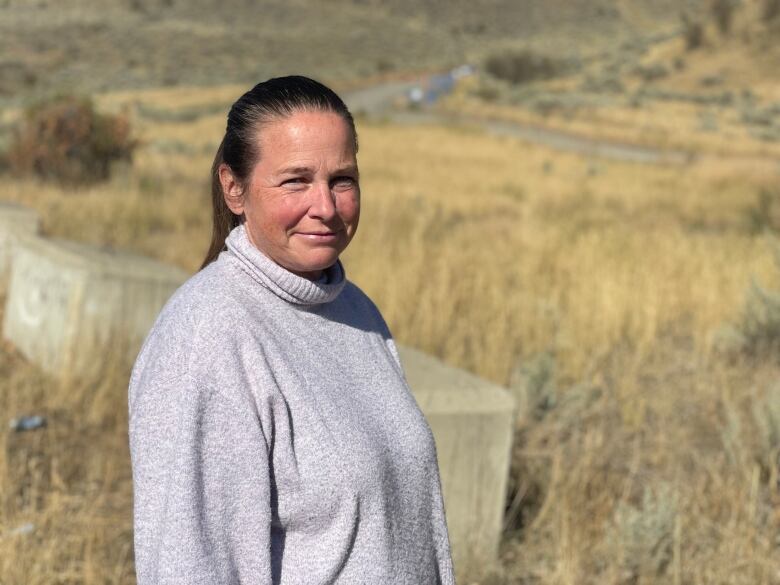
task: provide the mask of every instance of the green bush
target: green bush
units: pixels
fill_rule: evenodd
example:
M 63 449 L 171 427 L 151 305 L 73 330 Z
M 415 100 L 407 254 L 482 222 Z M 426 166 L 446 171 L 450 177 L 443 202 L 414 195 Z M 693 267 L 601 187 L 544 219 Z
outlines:
M 89 184 L 107 179 L 110 175 L 112 164 L 118 161 L 130 161 L 136 144 L 130 134 L 129 119 L 123 115 L 112 116 L 98 113 L 90 99 L 69 96 L 61 96 L 28 108 L 21 124 L 14 131 L 7 156 L 7 163 L 10 171 L 17 175 L 34 176 L 66 184 Z

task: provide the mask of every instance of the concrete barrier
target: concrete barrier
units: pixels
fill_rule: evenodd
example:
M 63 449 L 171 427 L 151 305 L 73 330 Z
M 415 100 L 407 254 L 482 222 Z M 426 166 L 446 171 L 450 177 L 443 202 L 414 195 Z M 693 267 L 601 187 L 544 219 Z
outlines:
M 436 444 L 449 531 L 456 571 L 462 576 L 478 574 L 497 560 L 498 548 L 501 536 L 507 483 L 515 419 L 514 400 L 506 390 L 464 371 L 453 368 L 417 350 L 399 346 L 399 351 L 409 385 L 433 432 Z
M 8 291 L 8 283 L 10 276 L 14 247 L 19 238 L 28 235 L 38 233 L 40 224 L 39 217 L 36 211 L 13 203 L 5 202 L 0 202 L 0 296 Z
M 19 240 L 16 246 L 2 332 L 25 356 L 48 372 L 59 375 L 83 373 L 99 364 L 111 350 L 125 352 L 129 359 L 134 356 L 164 303 L 188 275 L 182 270 L 150 259 L 122 252 L 105 251 L 85 244 L 29 236 Z

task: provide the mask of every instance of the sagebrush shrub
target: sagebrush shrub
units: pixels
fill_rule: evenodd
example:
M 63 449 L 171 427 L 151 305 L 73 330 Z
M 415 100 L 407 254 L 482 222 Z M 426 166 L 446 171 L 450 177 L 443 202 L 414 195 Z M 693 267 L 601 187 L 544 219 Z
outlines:
M 719 30 L 722 34 L 726 34 L 730 32 L 736 7 L 736 2 L 733 0 L 711 0 L 710 7 L 712 15 Z
M 686 50 L 691 51 L 699 48 L 703 45 L 704 39 L 704 26 L 701 21 L 692 17 L 688 13 L 684 13 L 681 15 L 683 34 Z
M 762 5 L 761 16 L 762 20 L 766 22 L 774 20 L 780 16 L 780 0 L 764 0 Z
M 517 401 L 517 409 L 520 414 L 530 420 L 541 420 L 547 411 L 554 407 L 556 402 L 555 375 L 555 361 L 553 356 L 546 352 L 536 356 L 532 359 L 517 364 L 510 376 L 509 386 Z
M 780 293 L 762 288 L 757 283 L 753 283 L 749 292 L 743 311 L 739 325 L 739 330 L 742 335 L 744 348 L 749 353 L 780 349 Z
M 520 84 L 538 80 L 552 78 L 564 72 L 567 68 L 566 64 L 560 60 L 540 55 L 528 50 L 519 50 L 497 53 L 490 56 L 484 62 L 485 70 L 494 77 L 515 84 Z
M 98 113 L 90 99 L 69 96 L 61 96 L 29 108 L 13 135 L 7 157 L 8 168 L 16 175 L 30 175 L 67 184 L 81 184 L 98 182 L 109 178 L 113 162 L 131 159 L 136 143 L 131 136 L 129 120 L 126 115 L 109 115 Z
M 779 465 L 778 456 L 780 449 L 780 383 L 776 382 L 768 387 L 757 399 L 752 406 L 753 425 L 757 432 L 759 440 L 756 449 L 756 455 L 759 462 L 768 470 L 775 468 Z
M 750 207 L 746 209 L 746 217 L 748 225 L 748 230 L 753 234 L 758 234 L 766 232 L 776 232 L 780 231 L 780 189 L 763 189 L 758 193 L 755 206 Z
M 780 349 L 780 292 L 766 289 L 753 280 L 749 289 L 740 315 L 736 323 L 725 331 L 731 339 L 728 345 L 749 355 L 770 355 Z M 775 244 L 774 249 L 776 267 L 780 268 L 780 246 Z
M 637 582 L 642 577 L 651 578 L 663 575 L 672 559 L 675 524 L 678 514 L 677 496 L 671 486 L 663 483 L 655 489 L 645 486 L 641 505 L 635 505 L 625 502 L 620 502 L 615 511 L 611 526 L 608 527 L 606 540 L 610 556 L 619 559 L 625 572 L 626 582 Z

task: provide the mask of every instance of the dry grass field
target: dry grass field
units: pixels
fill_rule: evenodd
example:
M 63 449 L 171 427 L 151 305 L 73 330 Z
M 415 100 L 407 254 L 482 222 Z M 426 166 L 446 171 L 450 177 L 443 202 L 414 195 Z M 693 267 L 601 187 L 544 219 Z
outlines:
M 739 337 L 753 279 L 769 290 L 780 290 L 780 272 L 773 256 L 774 234 L 780 230 L 778 165 L 750 158 L 703 160 L 684 167 L 659 167 L 586 159 L 487 135 L 477 130 L 439 126 L 403 127 L 360 121 L 363 212 L 359 233 L 344 257 L 348 275 L 378 303 L 397 339 L 501 384 L 511 385 L 523 407 L 516 437 L 501 566 L 494 568 L 483 584 L 780 584 L 780 495 L 777 464 L 780 447 L 780 368 L 769 323 L 752 345 Z M 97 355 L 94 375 L 65 383 L 47 378 L 5 344 L 0 356 L 0 585 L 133 583 L 130 467 L 126 439 L 126 365 Z M 31 180 L 3 178 L 0 197 L 38 209 L 46 234 L 139 251 L 195 271 L 209 238 L 208 169 L 225 120 L 219 109 L 232 90 L 215 88 L 182 105 L 173 90 L 104 95 L 97 102 L 105 109 L 127 108 L 142 145 L 131 167 L 118 170 L 108 184 L 69 190 Z M 18 434 L 7 431 L 7 419 L 22 413 L 47 414 L 47 429 Z M 190 108 L 187 116 L 162 115 L 174 105 Z

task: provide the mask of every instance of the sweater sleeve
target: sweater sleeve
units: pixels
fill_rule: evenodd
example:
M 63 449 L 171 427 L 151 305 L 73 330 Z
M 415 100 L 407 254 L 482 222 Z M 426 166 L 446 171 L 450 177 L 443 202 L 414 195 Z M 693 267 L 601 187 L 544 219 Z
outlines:
M 214 584 L 270 585 L 272 581 L 270 545 L 271 503 L 268 445 L 257 415 L 250 409 L 241 408 L 216 391 L 201 387 L 187 375 L 162 384 L 135 390 L 131 407 L 130 438 L 134 488 L 134 529 L 137 580 L 139 585 Z

